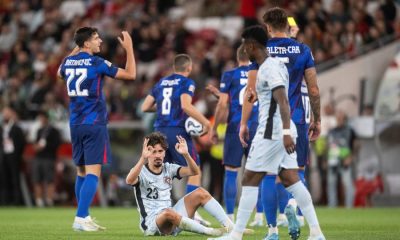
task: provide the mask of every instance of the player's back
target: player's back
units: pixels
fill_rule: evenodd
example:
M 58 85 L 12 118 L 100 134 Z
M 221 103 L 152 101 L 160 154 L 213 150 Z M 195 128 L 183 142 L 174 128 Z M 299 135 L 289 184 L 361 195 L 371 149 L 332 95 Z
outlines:
M 302 124 L 306 123 L 306 116 L 305 109 L 306 107 L 302 97 L 301 91 L 301 87 L 306 68 L 307 69 L 313 67 L 314 67 L 314 62 L 310 48 L 306 45 L 295 40 L 290 38 L 271 38 L 267 43 L 267 48 L 271 56 L 277 57 L 284 62 L 288 70 L 289 74 L 289 101 L 290 103 L 292 120 L 297 124 Z
M 184 128 L 184 123 L 188 116 L 183 110 L 181 106 L 181 94 L 187 94 L 193 96 L 195 88 L 195 85 L 193 80 L 178 74 L 173 74 L 163 78 L 152 88 L 151 94 L 154 98 L 156 103 L 157 109 L 157 117 L 154 126 L 155 128 L 162 127 L 180 127 Z
M 221 82 L 220 87 L 220 91 L 229 95 L 229 108 L 228 123 L 227 132 L 238 132 L 240 127 L 241 115 L 244 98 L 244 95 L 247 84 L 248 78 L 248 66 L 240 66 L 229 71 L 224 72 Z M 256 129 L 258 121 L 258 104 L 254 104 L 251 115 L 248 122 L 249 129 Z
M 75 125 L 90 124 L 88 125 L 99 124 L 107 124 L 107 115 L 105 99 L 102 92 L 102 88 L 104 83 L 103 76 L 106 75 L 114 78 L 117 72 L 117 68 L 111 65 L 111 63 L 97 56 L 95 56 L 85 52 L 81 52 L 76 55 L 67 57 L 60 66 L 60 73 L 65 82 L 66 82 L 68 94 L 70 98 L 69 109 L 70 107 L 70 124 Z
M 284 87 L 287 94 L 289 85 L 289 78 L 287 69 L 281 61 L 273 57 L 268 57 L 259 67 L 257 75 L 256 88 L 259 104 L 259 124 L 255 138 L 263 138 L 275 140 L 282 140 L 282 129 L 283 129 L 281 117 L 278 105 L 272 95 L 275 88 Z M 293 125 L 291 120 L 291 128 L 293 133 L 297 133 Z

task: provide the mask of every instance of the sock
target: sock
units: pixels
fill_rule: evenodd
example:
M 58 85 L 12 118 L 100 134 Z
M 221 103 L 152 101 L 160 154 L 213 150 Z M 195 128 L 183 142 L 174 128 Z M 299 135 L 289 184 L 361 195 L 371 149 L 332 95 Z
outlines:
M 305 186 L 308 190 L 308 185 L 305 179 L 305 170 L 303 169 L 299 169 L 298 172 L 299 177 L 301 181 Z M 302 212 L 301 211 L 299 207 L 297 213 L 299 216 L 303 216 Z
M 267 175 L 263 178 L 262 187 L 262 195 L 264 212 L 267 220 L 268 226 L 272 227 L 276 227 L 277 225 L 277 210 L 278 206 L 277 193 L 275 181 L 276 179 L 276 175 Z
M 78 204 L 79 202 L 79 197 L 82 185 L 85 179 L 85 177 L 82 177 L 77 175 L 75 183 L 75 193 L 77 201 Z
M 285 188 L 282 183 L 281 184 L 280 182 L 276 184 L 277 191 L 279 204 L 279 213 L 283 214 L 284 212 L 284 210 L 288 203 L 289 198 L 289 194 Z
M 183 217 L 183 215 L 179 224 L 179 228 L 180 228 L 186 231 L 202 234 L 207 234 L 213 229 L 204 226 L 199 223 L 198 222 L 187 217 Z
M 260 187 L 248 186 L 243 186 L 242 189 L 242 193 L 239 204 L 236 222 L 234 229 L 231 233 L 231 237 L 235 238 L 236 239 L 241 239 L 245 228 L 253 210 L 256 204 L 258 195 L 258 188 Z
M 268 235 L 270 235 L 274 233 L 279 234 L 278 231 L 278 227 L 269 227 L 268 230 Z
M 260 183 L 259 188 L 258 197 L 256 207 L 256 212 L 258 213 L 262 213 L 263 211 L 263 203 L 261 195 L 262 195 L 262 183 Z
M 187 183 L 186 190 L 186 194 L 187 194 L 197 189 L 199 186 L 188 184 Z
M 213 198 L 211 198 L 203 207 L 204 209 L 216 219 L 217 219 L 220 224 L 226 227 L 233 227 L 234 224 L 226 214 L 221 205 Z
M 92 202 L 97 190 L 98 180 L 98 176 L 91 174 L 86 175 L 86 176 L 81 188 L 78 205 L 77 212 L 76 216 L 84 218 L 88 216 L 89 216 L 89 209 L 90 205 Z
M 301 181 L 299 181 L 294 184 L 288 187 L 287 189 L 294 197 L 306 220 L 307 221 L 310 228 L 310 236 L 314 236 L 322 234 L 317 217 L 310 194 L 304 185 Z
M 227 214 L 233 214 L 235 206 L 237 190 L 237 182 L 236 184 L 237 178 L 237 174 L 239 174 L 235 171 L 225 170 L 224 188 L 223 191 L 226 210 Z

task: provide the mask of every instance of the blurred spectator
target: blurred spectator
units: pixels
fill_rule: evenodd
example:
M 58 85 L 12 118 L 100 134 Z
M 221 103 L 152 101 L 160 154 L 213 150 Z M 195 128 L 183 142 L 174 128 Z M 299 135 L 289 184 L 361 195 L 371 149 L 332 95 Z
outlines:
M 347 123 L 347 117 L 343 111 L 337 111 L 336 116 L 337 126 L 329 131 L 327 139 L 328 149 L 328 160 L 327 158 L 328 174 L 327 188 L 328 190 L 328 205 L 335 208 L 338 204 L 338 196 L 337 192 L 338 178 L 340 174 L 345 191 L 344 195 L 345 201 L 345 206 L 349 208 L 353 207 L 354 195 L 354 184 L 352 172 L 353 170 L 353 164 L 355 149 L 354 150 L 355 142 L 355 134 L 351 127 Z
M 1 169 L 3 169 L 5 184 L 5 191 L 6 197 L 5 204 L 10 205 L 20 205 L 22 202 L 21 196 L 20 181 L 20 174 L 21 170 L 22 158 L 26 140 L 24 134 L 22 130 L 17 123 L 18 119 L 16 111 L 12 108 L 7 106 L 2 109 L 3 119 L 3 135 L 2 133 L 3 145 L 4 159 L 2 163 Z
M 36 140 L 33 146 L 36 153 L 36 155 L 33 161 L 32 175 L 34 186 L 35 202 L 37 207 L 44 207 L 45 203 L 47 206 L 53 206 L 54 202 L 54 196 L 55 186 L 54 182 L 55 164 L 57 157 L 57 152 L 58 148 L 61 143 L 61 137 L 58 130 L 50 124 L 48 114 L 48 112 L 40 111 L 37 116 L 40 126 L 37 132 Z M 45 196 L 45 202 L 43 200 L 43 196 Z

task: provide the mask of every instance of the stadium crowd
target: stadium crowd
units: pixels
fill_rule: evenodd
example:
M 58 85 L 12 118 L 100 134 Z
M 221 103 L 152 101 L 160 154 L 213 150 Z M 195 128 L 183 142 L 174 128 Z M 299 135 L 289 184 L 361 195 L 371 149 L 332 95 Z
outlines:
M 324 0 L 320 1 L 259 0 L 250 2 L 227 0 L 219 2 L 213 1 L 196 1 L 195 7 L 193 1 L 155 0 L 149 1 L 137 0 L 123 1 L 119 0 L 107 1 L 96 0 L 88 1 L 73 0 L 69 1 L 17 1 L 5 0 L 0 6 L 0 79 L 1 105 L 11 105 L 17 109 L 21 119 L 33 119 L 39 109 L 44 107 L 51 112 L 51 119 L 57 121 L 67 119 L 67 97 L 64 85 L 56 79 L 56 72 L 61 61 L 73 47 L 73 31 L 81 26 L 88 25 L 98 27 L 103 41 L 101 55 L 112 62 L 120 65 L 124 63 L 123 51 L 119 46 L 116 38 L 124 28 L 132 33 L 138 65 L 138 80 L 134 84 L 108 80 L 105 87 L 111 120 L 132 119 L 140 118 L 136 111 L 139 102 L 158 78 L 171 70 L 171 59 L 175 53 L 187 52 L 194 60 L 194 70 L 192 76 L 199 89 L 203 89 L 208 81 L 219 81 L 222 72 L 234 65 L 234 51 L 240 42 L 238 32 L 233 39 L 223 35 L 216 29 L 203 29 L 195 32 L 188 30 L 185 22 L 191 17 L 215 17 L 242 16 L 246 25 L 256 24 L 258 16 L 268 8 L 275 5 L 284 6 L 296 20 L 300 28 L 298 40 L 312 47 L 316 63 L 320 63 L 345 53 L 349 56 L 354 56 L 366 44 L 377 41 L 392 34 L 400 35 L 400 23 L 396 19 L 396 6 L 393 0 L 379 1 Z M 196 91 L 200 98 L 202 91 Z
M 396 3 L 392 0 L 379 1 L 357 0 L 322 0 L 318 1 L 302 0 L 266 0 L 242 1 L 228 0 L 221 1 L 149 0 L 109 0 L 81 0 L 41 0 L 22 1 L 4 0 L 0 4 L 0 107 L 9 106 L 16 110 L 21 120 L 33 120 L 41 110 L 47 111 L 52 122 L 68 121 L 68 97 L 64 82 L 57 80 L 57 70 L 62 60 L 73 48 L 73 34 L 76 29 L 83 26 L 93 26 L 98 28 L 102 39 L 101 56 L 122 67 L 125 62 L 124 51 L 119 45 L 116 37 L 125 29 L 132 34 L 138 72 L 136 81 L 130 83 L 106 78 L 104 89 L 107 100 L 110 121 L 127 120 L 139 120 L 143 117 L 138 110 L 141 102 L 155 82 L 170 71 L 173 57 L 177 53 L 187 53 L 193 58 L 193 71 L 191 77 L 196 83 L 197 89 L 195 99 L 209 118 L 213 113 L 216 100 L 204 90 L 207 84 L 218 85 L 222 72 L 233 67 L 235 63 L 235 50 L 241 42 L 240 35 L 241 28 L 232 37 L 223 34 L 217 29 L 209 28 L 193 31 L 187 25 L 189 19 L 199 17 L 203 18 L 214 17 L 221 19 L 228 17 L 238 17 L 243 20 L 243 27 L 256 24 L 261 14 L 269 7 L 278 5 L 284 7 L 295 19 L 300 29 L 297 39 L 311 47 L 317 64 L 333 59 L 344 54 L 349 57 L 354 57 L 366 46 L 372 43 L 378 43 L 388 36 L 400 37 L 400 22 L 396 17 Z M 203 143 L 201 154 L 209 156 L 211 146 Z

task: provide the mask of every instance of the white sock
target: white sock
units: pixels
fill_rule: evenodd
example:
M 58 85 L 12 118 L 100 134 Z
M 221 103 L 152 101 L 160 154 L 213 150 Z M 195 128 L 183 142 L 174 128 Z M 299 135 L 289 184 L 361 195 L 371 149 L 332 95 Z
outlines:
M 258 186 L 254 187 L 250 186 L 246 186 L 242 187 L 242 192 L 238 208 L 237 218 L 236 223 L 234 229 L 231 233 L 231 236 L 236 239 L 242 239 L 242 236 L 245 228 L 254 208 L 255 208 L 257 201 L 258 195 L 258 191 L 259 187 Z
M 179 228 L 180 228 L 186 231 L 202 234 L 209 234 L 209 232 L 213 229 L 204 226 L 199 223 L 198 222 L 187 217 L 182 217 L 182 218 L 179 224 Z
M 234 219 L 234 214 L 228 214 L 228 216 L 232 222 L 236 221 Z
M 233 223 L 227 215 L 221 205 L 213 198 L 212 198 L 202 207 L 215 218 L 217 219 L 220 224 L 226 227 L 231 227 L 234 225 Z
M 256 212 L 254 218 L 254 220 L 259 221 L 263 221 L 264 214 L 261 212 L 262 213 Z
M 298 206 L 297 202 L 294 198 L 290 198 L 288 201 L 288 204 L 286 205 L 289 205 L 293 206 L 294 209 L 297 210 L 297 206 Z
M 298 205 L 309 225 L 310 229 L 310 236 L 314 236 L 322 234 L 317 217 L 310 194 L 304 185 L 301 181 L 298 181 L 298 182 L 286 188 L 292 195 L 295 198 Z
M 268 235 L 270 235 L 274 233 L 278 234 L 278 227 L 269 227 L 268 231 Z

